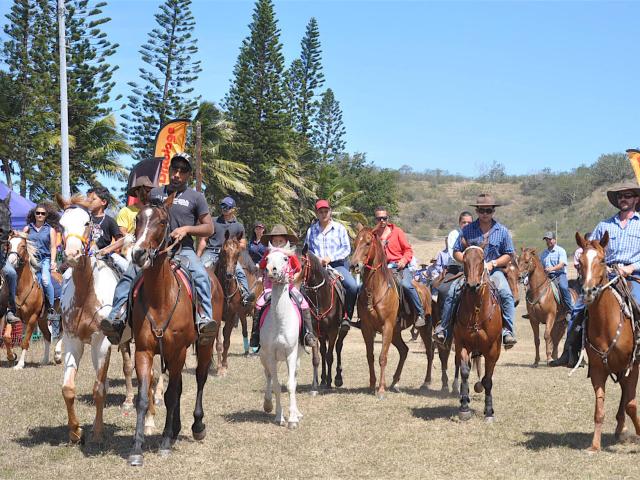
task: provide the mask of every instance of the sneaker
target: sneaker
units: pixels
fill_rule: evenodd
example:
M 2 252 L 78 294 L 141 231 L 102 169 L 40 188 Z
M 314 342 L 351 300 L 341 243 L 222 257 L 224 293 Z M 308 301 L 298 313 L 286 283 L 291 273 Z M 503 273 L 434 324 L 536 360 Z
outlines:
M 315 346 L 317 341 L 317 340 L 314 334 L 310 332 L 307 332 L 304 338 L 304 342 L 306 346 L 311 347 Z
M 112 345 L 118 345 L 125 327 L 124 322 L 118 319 L 113 321 L 113 322 L 108 319 L 103 319 L 100 324 L 100 328 L 103 333 L 107 338 Z
M 8 324 L 13 324 L 17 323 L 21 321 L 21 319 L 14 314 L 16 313 L 9 311 L 7 311 L 6 316 L 6 320 Z
M 206 317 L 202 317 L 202 322 L 198 324 L 198 345 L 207 345 L 213 342 L 216 336 L 218 327 L 218 323 L 214 320 L 209 319 Z
M 426 326 L 426 322 L 424 317 L 423 315 L 419 315 L 416 320 L 414 324 L 414 326 L 418 328 L 421 327 Z
M 513 347 L 517 342 L 516 338 L 515 337 L 512 333 L 508 332 L 504 334 L 503 339 L 503 344 L 505 349 L 507 350 Z
M 440 326 L 442 325 L 438 325 L 435 330 L 433 336 L 434 340 L 441 345 L 443 345 L 446 341 L 446 334 L 445 330 Z

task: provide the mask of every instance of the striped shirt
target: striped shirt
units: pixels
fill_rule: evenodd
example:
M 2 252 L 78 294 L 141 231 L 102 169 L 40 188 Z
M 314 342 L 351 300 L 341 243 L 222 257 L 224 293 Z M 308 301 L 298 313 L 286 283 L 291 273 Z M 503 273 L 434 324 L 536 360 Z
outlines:
M 488 233 L 488 243 L 484 249 L 485 262 L 496 260 L 501 256 L 506 254 L 510 255 L 514 253 L 514 248 L 512 240 L 508 230 L 505 226 L 494 220 L 493 224 Z M 467 241 L 468 245 L 480 245 L 484 240 L 483 233 L 480 228 L 479 220 L 476 220 L 464 227 L 454 246 L 454 252 L 464 252 L 461 240 L 463 238 Z
M 306 234 L 305 243 L 313 254 L 321 258 L 329 257 L 330 262 L 347 259 L 351 252 L 351 247 L 349 238 L 345 227 L 339 223 L 332 220 L 323 232 L 318 221 L 311 225 Z
M 606 230 L 609 234 L 609 241 L 605 250 L 605 261 L 607 265 L 611 265 L 621 263 L 625 265 L 633 264 L 636 270 L 640 270 L 640 215 L 637 211 L 627 222 L 626 226 L 622 228 L 618 215 L 602 221 L 598 224 L 592 234 L 592 240 L 601 240 Z
M 542 264 L 545 268 L 550 267 L 554 267 L 563 262 L 565 266 L 560 270 L 556 270 L 548 274 L 548 276 L 553 277 L 558 276 L 563 273 L 566 274 L 567 270 L 566 265 L 568 264 L 566 251 L 561 246 L 555 245 L 553 249 L 549 250 L 548 248 L 543 251 L 540 255 L 540 260 Z

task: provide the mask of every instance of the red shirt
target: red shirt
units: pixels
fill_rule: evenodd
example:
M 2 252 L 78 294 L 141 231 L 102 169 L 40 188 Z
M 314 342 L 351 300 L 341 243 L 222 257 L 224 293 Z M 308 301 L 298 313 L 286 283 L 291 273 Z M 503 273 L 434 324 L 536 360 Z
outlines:
M 301 271 L 301 265 L 296 255 L 290 255 L 289 258 L 289 265 L 292 275 Z M 259 269 L 264 269 L 266 268 L 268 252 L 265 252 L 259 264 Z
M 413 251 L 411 246 L 408 242 L 405 234 L 401 228 L 389 222 L 388 226 L 391 230 L 389 236 L 384 240 L 382 240 L 388 262 L 397 262 L 402 258 L 407 266 L 410 263 L 413 256 Z

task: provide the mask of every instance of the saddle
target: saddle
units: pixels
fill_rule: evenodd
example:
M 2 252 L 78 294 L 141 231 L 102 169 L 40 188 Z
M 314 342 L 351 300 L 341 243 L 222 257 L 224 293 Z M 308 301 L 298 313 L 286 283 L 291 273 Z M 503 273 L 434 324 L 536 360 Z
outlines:
M 346 304 L 346 291 L 342 283 L 343 279 L 344 279 L 340 272 L 328 265 L 326 269 L 329 275 L 329 279 L 334 286 L 334 288 L 343 306 Z
M 405 328 L 409 326 L 408 319 L 416 314 L 415 308 L 410 299 L 405 294 L 404 289 L 402 286 L 402 271 L 394 271 L 393 274 L 394 283 L 399 299 L 399 305 L 397 321 L 401 322 L 401 327 Z
M 289 290 L 290 298 L 293 300 L 300 323 L 299 334 L 299 342 L 304 346 L 304 337 L 306 333 L 302 319 L 302 302 L 304 299 L 301 293 L 296 290 Z M 259 326 L 262 327 L 267 314 L 270 308 L 272 291 L 269 290 L 264 292 L 263 297 L 264 303 L 258 312 Z

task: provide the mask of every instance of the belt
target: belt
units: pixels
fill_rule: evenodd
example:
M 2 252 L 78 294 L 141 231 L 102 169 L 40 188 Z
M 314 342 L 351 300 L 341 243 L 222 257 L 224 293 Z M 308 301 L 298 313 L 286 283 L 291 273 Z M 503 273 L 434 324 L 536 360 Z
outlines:
M 223 247 L 212 247 L 214 248 L 209 248 L 209 252 L 210 251 L 215 254 L 219 254 L 221 252 L 221 248 Z
M 454 274 L 456 274 L 462 271 L 460 266 L 456 265 L 448 265 L 446 268 L 447 273 Z

